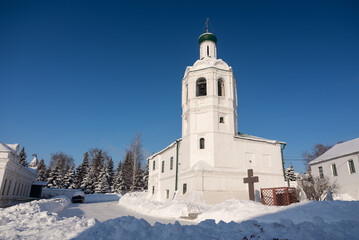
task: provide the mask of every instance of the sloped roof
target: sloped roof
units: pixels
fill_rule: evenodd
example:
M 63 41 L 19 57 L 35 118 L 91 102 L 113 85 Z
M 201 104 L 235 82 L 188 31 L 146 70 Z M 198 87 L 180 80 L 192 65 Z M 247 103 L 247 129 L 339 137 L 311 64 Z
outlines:
M 267 139 L 251 135 L 246 134 L 244 133 L 238 132 L 238 134 L 234 136 L 237 138 L 239 138 L 251 140 L 265 142 L 272 143 L 287 144 L 284 142 L 275 140 Z
M 164 149 L 158 152 L 153 154 L 147 158 L 147 160 L 151 160 L 152 159 L 159 154 L 160 154 L 173 147 L 176 143 L 177 142 L 181 141 L 182 139 L 180 138 L 178 139 L 172 143 Z
M 14 154 L 14 150 L 6 144 L 1 142 L 0 143 L 0 151 L 3 152 L 13 152 Z
M 350 154 L 354 153 L 359 152 L 359 138 L 357 138 L 346 142 L 340 143 L 335 145 L 326 152 L 320 156 L 309 163 L 310 165 L 313 164 L 321 162 L 327 160 L 331 159 Z

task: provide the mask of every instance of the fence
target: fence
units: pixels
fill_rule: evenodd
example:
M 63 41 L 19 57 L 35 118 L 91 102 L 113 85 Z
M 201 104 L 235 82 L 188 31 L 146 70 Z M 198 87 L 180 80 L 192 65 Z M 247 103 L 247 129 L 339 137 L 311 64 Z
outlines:
M 289 205 L 289 204 L 297 202 L 296 191 L 296 189 L 291 187 L 281 187 L 277 188 L 261 188 L 261 198 L 262 204 L 274 206 L 282 206 Z

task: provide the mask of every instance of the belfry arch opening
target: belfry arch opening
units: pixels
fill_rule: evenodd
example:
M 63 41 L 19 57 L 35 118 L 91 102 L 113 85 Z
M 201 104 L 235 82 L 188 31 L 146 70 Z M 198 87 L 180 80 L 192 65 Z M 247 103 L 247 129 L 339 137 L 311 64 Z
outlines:
M 218 79 L 218 96 L 224 96 L 225 92 L 223 91 L 225 90 L 224 85 L 224 81 L 222 79 Z
M 206 96 L 207 94 L 206 83 L 206 79 L 204 78 L 199 78 L 196 83 L 196 96 Z

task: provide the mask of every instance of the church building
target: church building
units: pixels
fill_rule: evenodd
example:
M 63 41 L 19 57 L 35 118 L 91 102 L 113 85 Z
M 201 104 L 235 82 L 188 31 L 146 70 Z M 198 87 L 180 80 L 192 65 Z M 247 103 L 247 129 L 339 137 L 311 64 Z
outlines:
M 191 66 L 187 67 L 182 82 L 182 138 L 178 139 L 161 151 L 152 155 L 148 159 L 149 169 L 148 198 L 159 201 L 167 201 L 175 199 L 183 199 L 193 201 L 201 200 L 209 204 L 219 203 L 232 198 L 241 199 L 249 199 L 248 185 L 242 180 L 247 177 L 247 169 L 253 169 L 254 176 L 258 176 L 259 181 L 254 184 L 256 201 L 260 199 L 259 188 L 278 187 L 285 186 L 283 170 L 283 150 L 285 146 L 284 142 L 257 137 L 238 132 L 237 95 L 236 81 L 231 67 L 221 59 L 217 59 L 217 39 L 215 35 L 207 32 L 199 36 L 200 58 Z

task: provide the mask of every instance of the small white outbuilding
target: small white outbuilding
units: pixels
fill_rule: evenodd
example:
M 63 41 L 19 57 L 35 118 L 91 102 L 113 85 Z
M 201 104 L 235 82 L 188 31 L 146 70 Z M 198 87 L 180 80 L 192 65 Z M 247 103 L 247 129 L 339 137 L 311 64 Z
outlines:
M 323 177 L 328 177 L 331 182 L 336 181 L 339 186 L 339 194 L 341 194 L 344 200 L 348 200 L 352 199 L 355 200 L 359 200 L 359 175 L 358 171 L 359 165 L 359 138 L 357 138 L 346 142 L 339 143 L 334 146 L 326 152 L 320 156 L 309 163 L 309 165 L 311 168 L 311 174 L 316 177 L 325 178 Z
M 217 59 L 217 37 L 211 33 L 204 33 L 199 37 L 200 59 L 186 69 L 182 82 L 182 137 L 171 144 L 166 148 L 148 158 L 149 170 L 149 198 L 160 201 L 164 201 L 181 198 L 194 201 L 201 200 L 210 204 L 224 201 L 232 198 L 249 199 L 248 185 L 243 180 L 247 175 L 247 170 L 252 169 L 255 176 L 259 177 L 259 182 L 254 184 L 256 200 L 260 200 L 259 188 L 281 187 L 285 186 L 283 170 L 282 152 L 285 146 L 284 142 L 257 137 L 238 132 L 237 119 L 237 87 L 232 68 L 221 59 Z
M 17 153 L 19 149 L 19 144 L 5 144 L 0 142 L 0 206 L 5 206 L 12 200 L 30 196 L 32 184 L 36 180 L 37 176 L 37 170 L 33 168 L 29 168 L 22 166 L 19 162 L 19 157 Z

